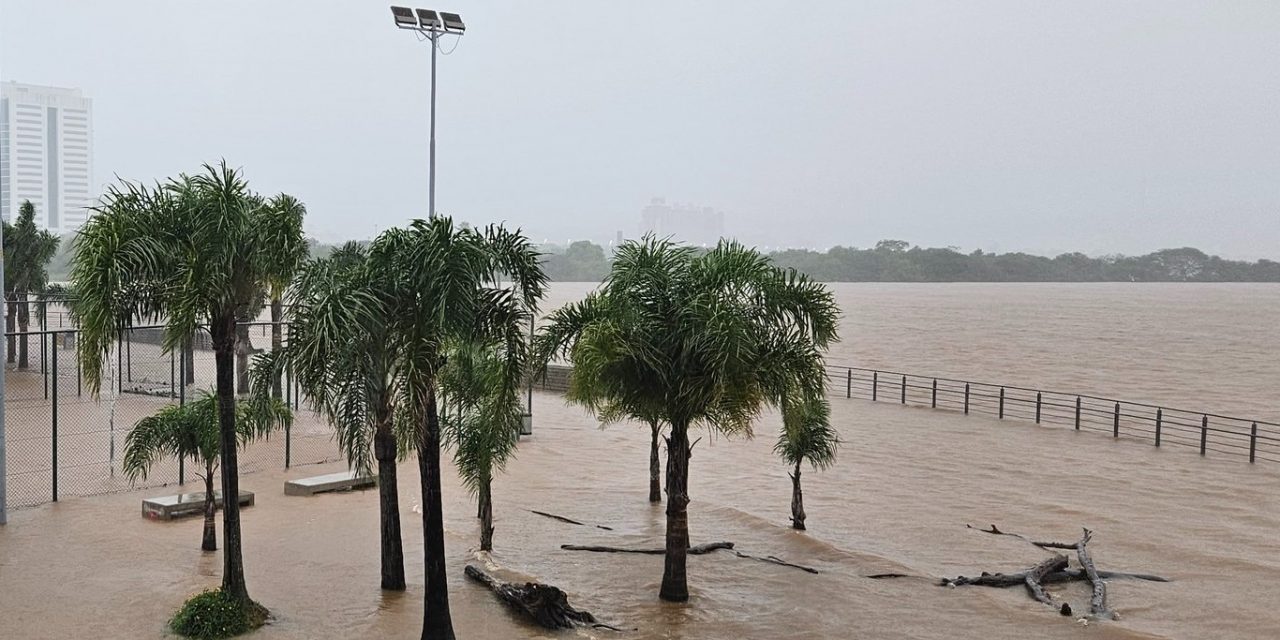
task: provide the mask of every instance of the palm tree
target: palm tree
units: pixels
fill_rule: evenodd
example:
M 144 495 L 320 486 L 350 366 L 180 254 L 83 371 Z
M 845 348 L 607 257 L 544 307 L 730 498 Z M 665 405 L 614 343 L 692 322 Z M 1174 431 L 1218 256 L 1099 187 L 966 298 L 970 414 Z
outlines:
M 102 365 L 114 337 L 134 316 L 164 316 L 164 349 L 179 349 L 201 324 L 208 327 L 215 355 L 222 495 L 228 496 L 223 509 L 224 541 L 223 592 L 247 605 L 250 601 L 244 575 L 241 537 L 238 481 L 235 376 L 236 317 L 264 287 L 277 227 L 292 224 L 286 217 L 263 205 L 239 173 L 224 162 L 218 166 L 205 165 L 201 174 L 180 176 L 152 187 L 124 181 L 108 188 L 93 216 L 81 229 L 75 241 L 70 276 L 79 295 L 72 308 L 82 327 L 79 354 L 87 388 L 95 394 L 100 390 Z
M 836 337 L 837 306 L 829 289 L 792 270 L 778 269 L 758 252 L 728 241 L 705 253 L 664 240 L 649 237 L 619 247 L 609 276 L 597 291 L 554 312 L 536 339 L 537 362 L 544 363 L 556 357 L 568 357 L 573 365 L 566 398 L 589 409 L 605 422 L 632 415 L 636 407 L 652 407 L 669 427 L 666 480 L 667 502 L 666 556 L 660 598 L 670 601 L 687 601 L 688 497 L 689 428 L 700 426 L 726 434 L 751 435 L 752 422 L 766 404 L 788 410 L 781 400 L 791 394 L 820 394 L 825 380 L 821 354 Z
M 362 476 L 371 472 L 370 449 L 377 461 L 380 513 L 381 563 L 381 589 L 405 590 L 405 577 L 396 467 L 399 457 L 394 421 L 399 366 L 390 336 L 389 310 L 378 271 L 368 268 L 366 249 L 351 241 L 325 259 L 304 264 L 289 295 L 290 338 L 282 347 L 258 358 L 254 368 L 253 395 L 255 403 L 271 396 L 283 370 L 293 371 L 300 389 L 336 428 L 338 441 L 349 464 Z
M 303 204 L 291 195 L 280 193 L 265 204 L 280 216 L 283 222 L 273 230 L 278 236 L 268 239 L 274 248 L 269 258 L 266 278 L 272 327 L 272 351 L 280 351 L 283 343 L 282 333 L 283 301 L 285 291 L 303 265 L 309 252 L 309 246 L 302 232 L 302 224 L 306 211 Z M 272 395 L 277 398 L 282 397 L 281 377 L 278 371 L 272 383 Z
M 130 479 L 146 478 L 153 464 L 166 457 L 188 458 L 204 466 L 205 504 L 202 550 L 213 551 L 217 549 L 215 521 L 216 502 L 213 475 L 218 463 L 220 439 L 216 397 L 205 394 L 193 402 L 165 407 L 155 414 L 139 421 L 129 433 L 126 439 L 122 469 Z M 237 406 L 236 428 L 240 444 L 265 436 L 271 431 L 291 424 L 293 416 L 288 407 L 277 399 L 269 403 L 257 404 L 242 403 Z
M 5 284 L 8 309 L 6 323 L 8 332 L 13 332 L 16 318 L 17 331 L 21 333 L 28 331 L 31 313 L 31 295 L 43 293 L 49 282 L 47 266 L 57 252 L 60 240 L 56 235 L 37 227 L 34 221 L 35 206 L 27 199 L 20 207 L 18 218 L 12 226 L 5 222 L 4 235 L 4 248 L 6 264 Z M 22 336 L 17 342 L 17 363 L 20 370 L 29 367 L 29 345 L 27 336 Z M 14 360 L 14 338 L 9 336 L 9 359 Z
M 661 470 L 659 440 L 662 436 L 662 425 L 656 417 L 652 417 L 647 420 L 650 430 L 651 440 L 650 445 L 649 472 L 649 502 L 661 502 L 661 486 L 660 482 Z
M 505 378 L 510 372 L 506 367 L 502 344 L 458 343 L 447 350 L 447 365 L 440 371 L 440 387 L 450 409 L 441 418 L 444 441 L 454 448 L 455 464 L 468 490 L 477 497 L 481 522 L 480 549 L 492 552 L 493 523 L 492 482 L 495 471 L 502 471 L 506 462 L 515 454 L 523 410 L 518 391 L 519 379 L 513 381 Z
M 793 529 L 804 530 L 806 517 L 801 486 L 801 465 L 807 459 L 815 470 L 822 470 L 830 467 L 835 461 L 837 448 L 840 442 L 838 434 L 829 422 L 830 408 L 823 395 L 813 395 L 797 401 L 797 406 L 783 412 L 783 427 L 773 451 L 794 467 L 794 471 L 788 474 L 792 478 L 793 489 L 791 507 Z
M 406 229 L 392 229 L 379 236 L 370 246 L 369 265 L 387 278 L 387 291 L 391 293 L 392 348 L 398 353 L 401 400 L 399 411 L 418 455 L 423 509 L 425 589 L 423 640 L 451 640 L 454 636 L 448 602 L 440 479 L 440 449 L 442 438 L 437 399 L 438 377 L 445 363 L 446 346 L 457 342 L 502 343 L 504 380 L 516 386 L 525 367 L 524 329 L 544 292 L 546 279 L 537 254 L 523 235 L 493 225 L 482 231 L 466 227 L 456 227 L 448 217 L 437 217 L 428 221 L 416 220 Z

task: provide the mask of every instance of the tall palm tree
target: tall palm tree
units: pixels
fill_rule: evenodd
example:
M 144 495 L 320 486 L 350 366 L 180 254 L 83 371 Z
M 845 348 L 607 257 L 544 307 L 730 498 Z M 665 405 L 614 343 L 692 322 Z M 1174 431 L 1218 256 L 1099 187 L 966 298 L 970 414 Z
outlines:
M 544 363 L 555 357 L 568 357 L 573 364 L 567 397 L 607 421 L 631 415 L 635 407 L 653 407 L 669 427 L 666 480 L 667 502 L 666 556 L 660 598 L 670 601 L 687 601 L 688 497 L 689 428 L 703 426 L 722 433 L 750 435 L 754 419 L 766 404 L 788 410 L 781 400 L 790 394 L 820 394 L 825 380 L 821 354 L 836 337 L 837 307 L 828 288 L 793 271 L 776 268 L 760 253 L 732 242 L 723 242 L 707 253 L 648 236 L 618 248 L 610 276 L 597 291 L 554 312 L 536 339 L 537 362 Z
M 289 294 L 290 339 L 280 348 L 257 358 L 254 371 L 254 402 L 264 401 L 271 396 L 282 371 L 292 371 L 301 390 L 335 427 L 339 444 L 349 464 L 362 475 L 371 473 L 370 450 L 377 462 L 380 514 L 381 564 L 381 589 L 405 590 L 405 577 L 396 467 L 399 455 L 394 423 L 399 365 L 391 338 L 388 303 L 378 271 L 367 267 L 367 250 L 351 241 L 326 258 L 305 264 Z
M 446 346 L 455 342 L 502 343 L 504 379 L 517 386 L 525 368 L 524 329 L 544 292 L 546 279 L 537 254 L 524 236 L 495 225 L 482 230 L 455 226 L 448 217 L 437 217 L 428 221 L 416 220 L 406 229 L 392 229 L 379 236 L 370 246 L 370 267 L 385 275 L 391 298 L 392 345 L 399 355 L 399 382 L 402 395 L 401 416 L 417 451 L 423 504 L 425 591 L 423 640 L 451 640 L 454 636 L 448 602 L 440 476 L 440 448 L 442 438 L 437 395 L 438 377 L 445 363 Z
M 837 448 L 840 442 L 838 434 L 829 422 L 830 408 L 825 396 L 813 395 L 792 401 L 789 397 L 786 402 L 796 402 L 795 406 L 783 412 L 783 428 L 773 450 L 788 463 L 794 466 L 793 472 L 789 473 L 793 486 L 791 506 L 793 529 L 805 530 L 806 513 L 804 509 L 801 485 L 801 465 L 807 459 L 815 470 L 822 470 L 830 467 L 835 461 Z
M 193 402 L 182 405 L 170 405 L 151 416 L 141 419 L 126 436 L 122 469 L 130 479 L 146 478 L 151 468 L 162 458 L 173 457 L 192 460 L 203 465 L 205 472 L 201 477 L 205 484 L 205 502 L 202 550 L 213 551 L 217 549 L 215 520 L 216 504 L 213 476 L 218 464 L 220 441 L 217 400 L 213 395 L 205 394 Z M 236 427 L 240 445 L 256 438 L 266 436 L 270 431 L 291 425 L 293 416 L 288 407 L 278 400 L 260 404 L 241 403 L 237 406 Z
M 56 235 L 37 227 L 34 220 L 35 206 L 27 199 L 19 208 L 19 214 L 12 227 L 6 223 L 4 230 L 5 274 L 6 298 L 8 302 L 7 330 L 13 332 L 15 323 L 18 332 L 28 332 L 31 313 L 32 295 L 43 293 L 49 281 L 47 266 L 57 252 L 60 240 Z M 29 367 L 29 339 L 24 335 L 17 343 L 17 363 L 20 370 Z M 10 337 L 10 362 L 14 357 L 14 339 Z
M 183 175 L 152 187 L 124 181 L 108 188 L 93 216 L 81 229 L 75 240 L 70 276 L 79 295 L 72 308 L 82 326 L 79 354 L 87 388 L 96 394 L 100 389 L 102 365 L 114 336 L 134 317 L 149 315 L 165 317 L 164 349 L 176 350 L 202 325 L 208 326 L 215 355 L 222 494 L 230 498 L 239 495 L 235 387 L 236 317 L 264 287 L 277 227 L 292 224 L 253 193 L 239 171 L 222 163 L 218 166 L 206 165 L 198 175 Z M 243 567 L 239 505 L 235 499 L 227 499 L 223 509 L 224 541 L 223 592 L 245 603 L 250 603 Z M 139 294 L 127 296 L 132 287 Z
M 516 450 L 523 411 L 518 390 L 520 379 L 508 380 L 505 376 L 511 373 L 505 366 L 504 344 L 498 343 L 487 344 L 473 342 L 453 344 L 447 351 L 447 362 L 440 373 L 440 389 L 448 400 L 448 411 L 441 417 L 444 441 L 453 447 L 456 467 L 467 489 L 477 497 L 481 522 L 480 549 L 492 552 L 493 526 L 492 482 L 495 472 L 501 472 Z
M 268 200 L 266 205 L 280 216 L 282 223 L 274 229 L 276 236 L 267 240 L 275 247 L 267 264 L 266 283 L 270 306 L 270 315 L 272 326 L 272 351 L 279 351 L 283 345 L 282 324 L 284 294 L 308 256 L 309 246 L 302 232 L 302 226 L 306 211 L 305 206 L 293 196 L 281 193 Z M 272 383 L 272 395 L 277 398 L 282 397 L 281 377 L 278 371 Z

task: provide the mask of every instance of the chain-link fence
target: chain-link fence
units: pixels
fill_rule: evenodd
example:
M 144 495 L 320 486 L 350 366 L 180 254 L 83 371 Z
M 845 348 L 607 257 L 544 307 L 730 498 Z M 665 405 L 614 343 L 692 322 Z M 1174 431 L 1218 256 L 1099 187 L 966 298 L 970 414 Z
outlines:
M 34 330 L 8 332 L 5 409 L 8 506 L 14 508 L 37 505 L 67 496 L 93 495 L 144 487 L 186 483 L 197 479 L 196 470 L 177 460 L 163 460 L 152 467 L 145 479 L 130 480 L 121 470 L 125 438 L 134 424 L 168 405 L 181 404 L 214 390 L 214 359 L 208 332 L 198 331 L 183 350 L 165 350 L 162 326 L 135 327 L 121 332 L 100 372 L 100 393 L 91 394 L 75 353 L 80 332 L 62 315 L 65 328 L 57 326 L 62 311 L 50 304 Z M 244 446 L 239 457 L 240 473 L 341 460 L 332 427 L 307 407 L 294 384 L 286 377 L 283 390 L 286 401 L 296 410 L 292 428 Z M 247 365 L 256 353 L 270 350 L 275 342 L 271 323 L 243 323 L 240 328 L 241 346 L 236 357 L 236 379 L 241 391 L 247 391 Z M 280 340 L 287 339 L 288 325 L 279 325 Z

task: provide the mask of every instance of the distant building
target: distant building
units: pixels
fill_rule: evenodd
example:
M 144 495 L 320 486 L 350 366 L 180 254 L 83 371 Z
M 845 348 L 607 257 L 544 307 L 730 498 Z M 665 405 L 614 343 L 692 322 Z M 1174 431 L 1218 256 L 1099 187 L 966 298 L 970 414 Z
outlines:
M 59 235 L 78 229 L 87 219 L 94 200 L 93 181 L 92 103 L 80 90 L 0 82 L 0 217 L 7 221 L 16 215 L 23 201 L 30 200 L 35 207 L 37 225 Z
M 660 237 L 670 236 L 677 240 L 693 245 L 706 245 L 711 246 L 717 243 L 724 234 L 724 214 L 709 207 L 699 207 L 691 205 L 669 204 L 662 198 L 655 198 L 641 211 L 640 234 L 652 233 Z

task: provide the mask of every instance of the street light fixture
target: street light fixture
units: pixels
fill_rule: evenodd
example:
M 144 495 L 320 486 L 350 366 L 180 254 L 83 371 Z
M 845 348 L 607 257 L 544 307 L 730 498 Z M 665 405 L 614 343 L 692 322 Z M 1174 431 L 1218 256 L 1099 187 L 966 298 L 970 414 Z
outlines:
M 394 22 L 398 28 L 415 31 L 425 36 L 432 46 L 431 67 L 430 128 L 429 217 L 434 218 L 436 214 L 435 203 L 435 140 L 436 118 L 435 114 L 436 92 L 436 62 L 439 37 L 444 34 L 460 36 L 465 32 L 465 26 L 459 14 L 443 12 L 420 8 L 414 9 L 398 6 L 391 6 Z

